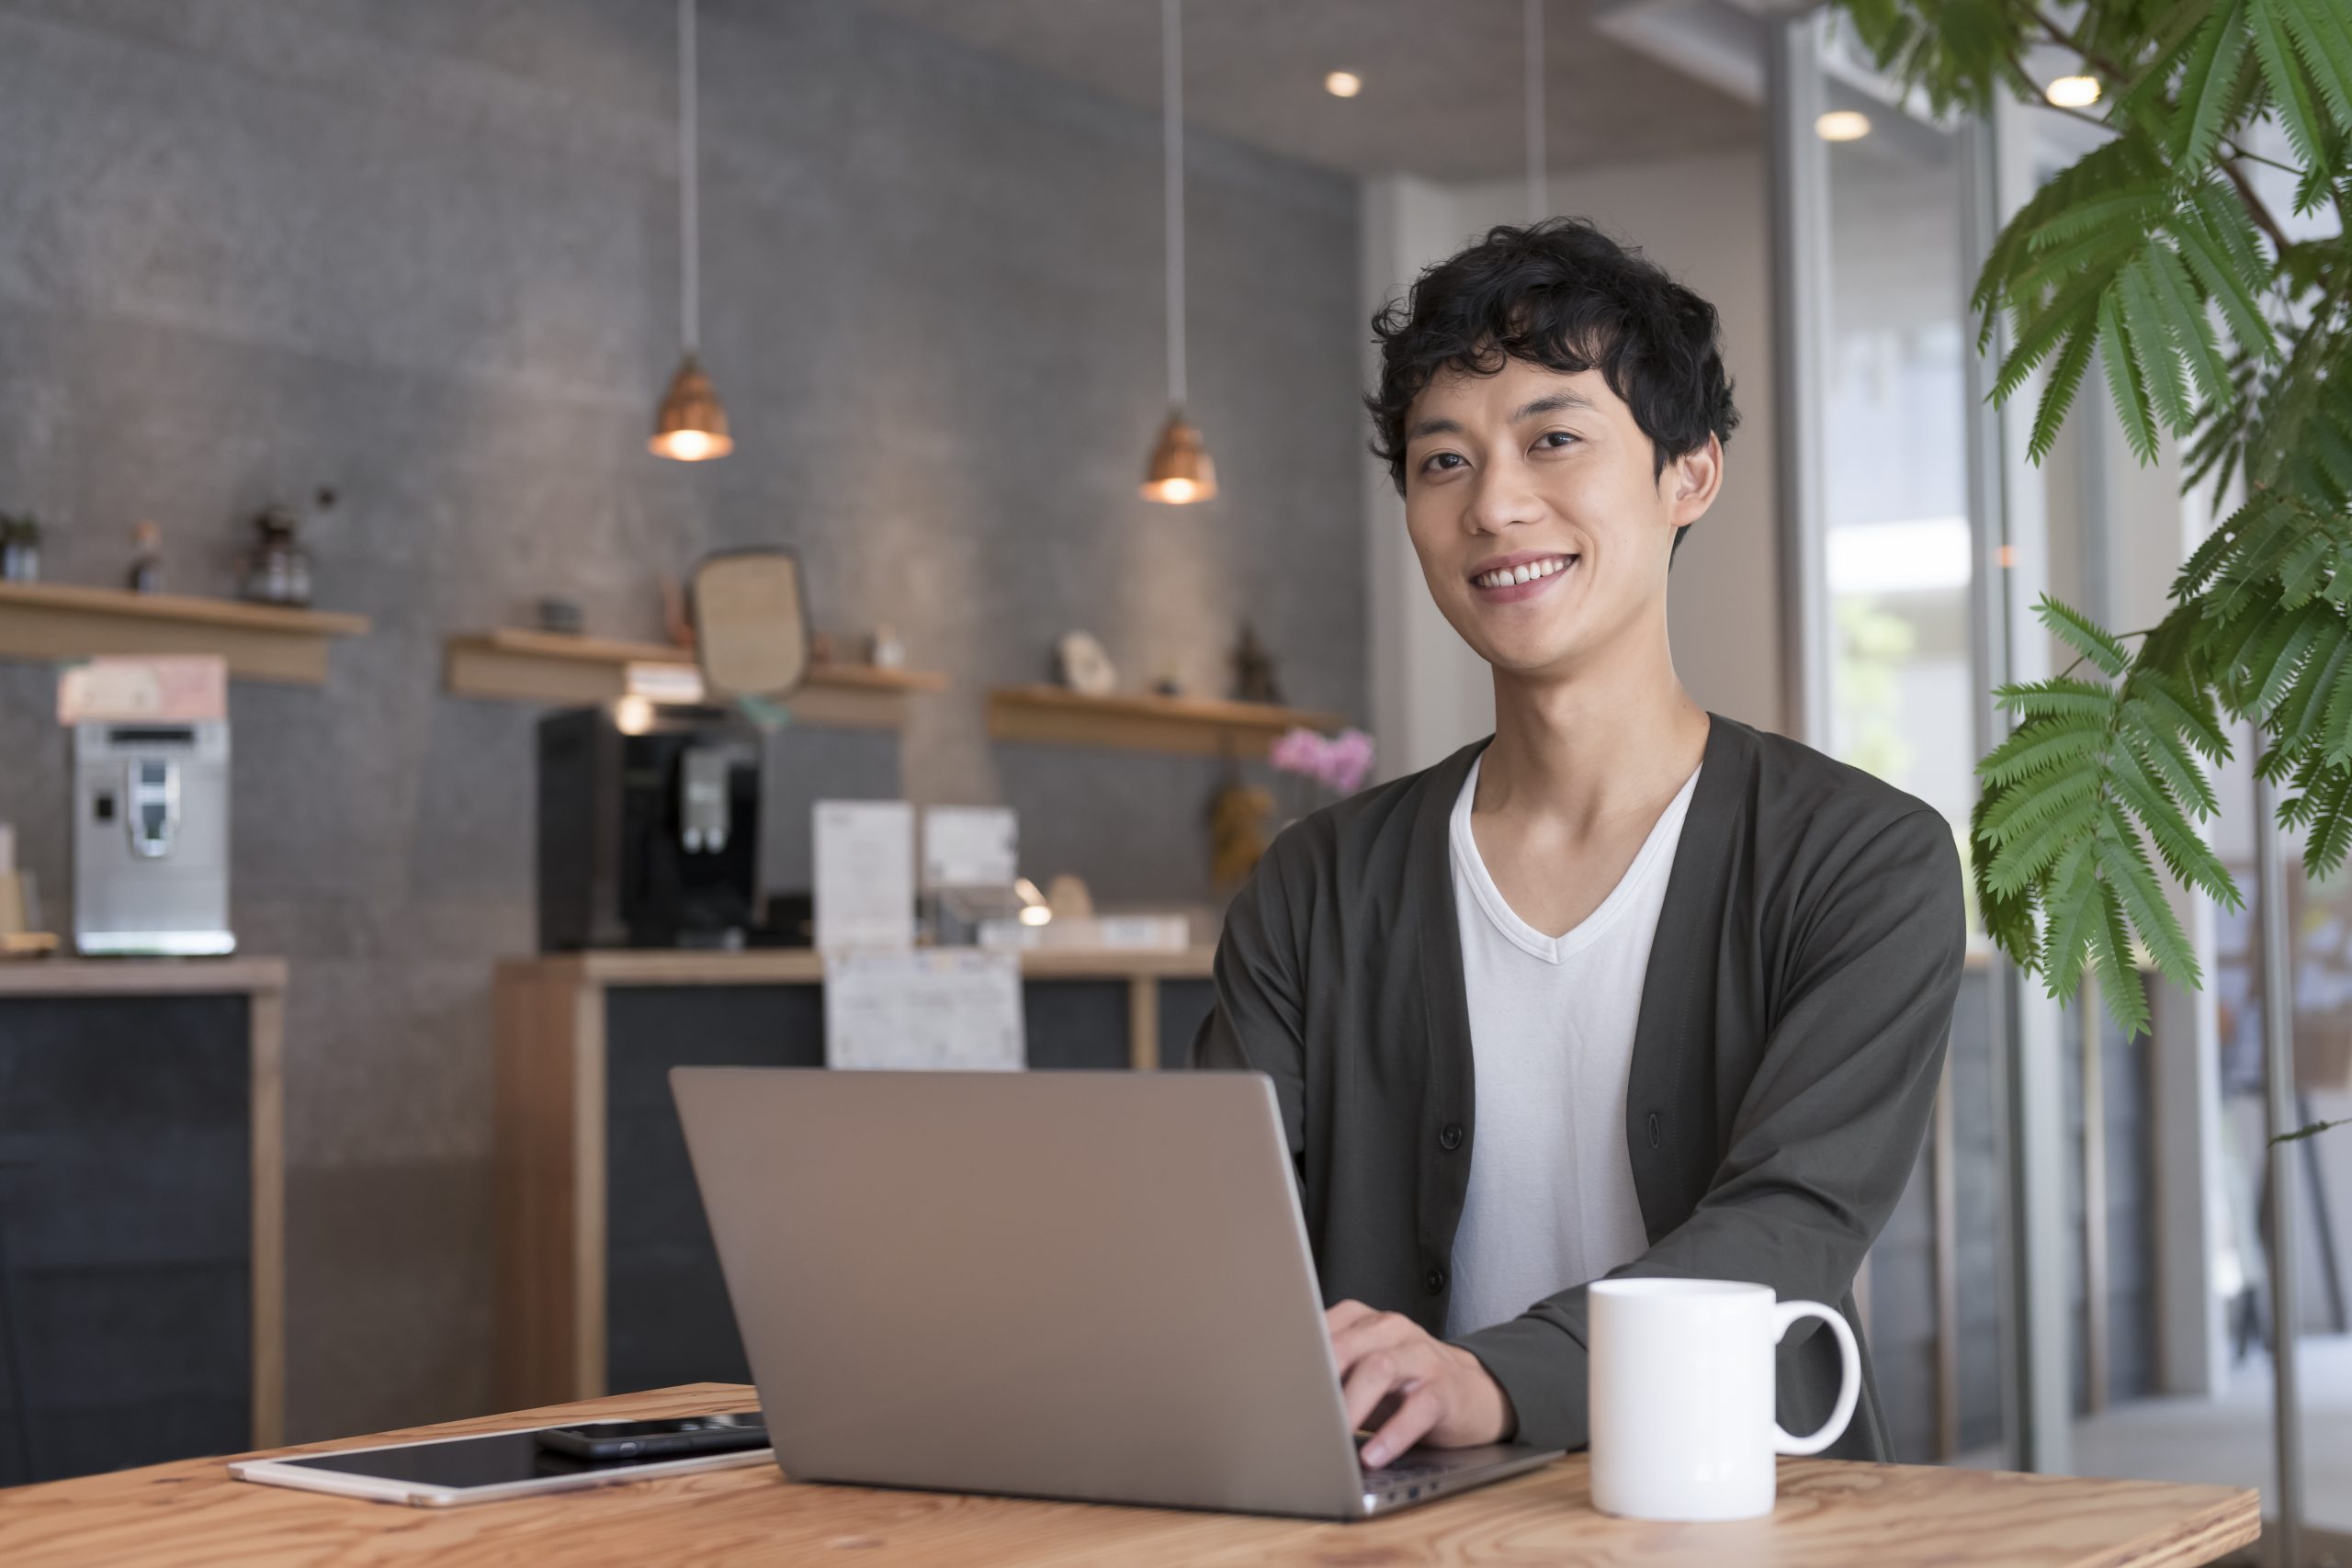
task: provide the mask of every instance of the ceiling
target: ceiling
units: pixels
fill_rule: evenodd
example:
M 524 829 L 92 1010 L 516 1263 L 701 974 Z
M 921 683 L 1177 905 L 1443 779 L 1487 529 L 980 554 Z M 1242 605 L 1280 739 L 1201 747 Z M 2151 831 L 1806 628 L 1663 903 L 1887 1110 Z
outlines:
M 1186 120 L 1241 141 L 1353 175 L 1408 173 L 1450 182 L 1517 175 L 1524 168 L 1523 13 L 1521 0 L 1193 0 L 1183 9 Z M 1763 132 L 1758 109 L 1602 34 L 1592 23 L 1601 0 L 1546 0 L 1547 161 L 1555 170 L 1587 163 L 1655 157 L 1756 142 Z M 865 0 L 869 6 L 1143 107 L 1159 105 L 1160 8 L 1156 0 Z M 1322 90 L 1324 74 L 1340 68 L 1363 77 L 1362 95 L 1345 101 Z

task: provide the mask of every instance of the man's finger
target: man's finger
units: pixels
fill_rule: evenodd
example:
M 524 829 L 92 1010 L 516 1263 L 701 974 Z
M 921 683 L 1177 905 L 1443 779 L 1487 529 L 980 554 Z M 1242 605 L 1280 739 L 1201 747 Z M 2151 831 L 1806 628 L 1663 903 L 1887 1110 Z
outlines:
M 1368 1468 L 1380 1468 L 1405 1452 L 1434 1428 L 1444 1414 L 1444 1403 L 1433 1382 L 1421 1382 L 1413 1387 L 1394 1413 L 1361 1451 L 1362 1462 Z
M 1336 1336 L 1344 1329 L 1363 1321 L 1379 1315 L 1374 1309 L 1358 1301 L 1344 1300 L 1328 1308 L 1326 1313 L 1327 1333 Z
M 1374 1350 L 1364 1356 L 1344 1378 L 1342 1393 L 1351 1428 L 1362 1428 L 1381 1401 L 1408 1379 L 1400 1359 L 1387 1350 Z

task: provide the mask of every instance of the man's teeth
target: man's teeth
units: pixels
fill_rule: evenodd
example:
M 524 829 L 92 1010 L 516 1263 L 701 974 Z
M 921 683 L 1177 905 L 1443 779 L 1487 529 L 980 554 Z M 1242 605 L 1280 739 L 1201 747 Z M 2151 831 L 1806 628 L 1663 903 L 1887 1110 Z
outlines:
M 1512 568 L 1501 569 L 1475 577 L 1473 582 L 1481 587 L 1497 588 L 1523 583 L 1554 574 L 1564 570 L 1570 564 L 1573 558 L 1550 558 Z

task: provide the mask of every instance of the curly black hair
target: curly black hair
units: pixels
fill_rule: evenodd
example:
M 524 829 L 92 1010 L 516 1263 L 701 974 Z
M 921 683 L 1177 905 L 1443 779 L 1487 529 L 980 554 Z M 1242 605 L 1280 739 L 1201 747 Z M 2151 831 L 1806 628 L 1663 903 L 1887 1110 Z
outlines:
M 1632 247 L 1620 245 L 1585 218 L 1554 218 L 1525 227 L 1496 226 L 1481 241 L 1422 272 L 1404 299 L 1392 302 L 1372 319 L 1382 347 L 1378 385 L 1365 401 L 1375 423 L 1372 453 L 1388 464 L 1400 494 L 1405 487 L 1406 425 L 1411 403 L 1439 372 L 1453 368 L 1488 376 L 1515 357 L 1568 375 L 1597 367 L 1654 445 L 1654 478 L 1673 459 L 1703 446 L 1710 433 L 1727 442 L 1739 421 L 1720 353 L 1718 311 Z

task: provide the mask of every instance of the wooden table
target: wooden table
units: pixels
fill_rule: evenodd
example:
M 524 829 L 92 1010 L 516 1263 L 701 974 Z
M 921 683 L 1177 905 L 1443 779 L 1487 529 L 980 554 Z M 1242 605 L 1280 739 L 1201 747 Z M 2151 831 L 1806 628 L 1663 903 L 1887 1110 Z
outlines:
M 592 1492 L 430 1512 L 234 1482 L 215 1459 L 0 1492 L 0 1560 L 16 1568 L 211 1564 L 259 1567 L 366 1563 L 634 1565 L 658 1562 L 927 1565 L 1119 1563 L 1128 1568 L 1257 1564 L 1653 1565 L 1970 1565 L 2039 1568 L 2205 1563 L 2259 1535 L 2257 1494 L 2222 1487 L 1815 1461 L 1781 1461 L 1780 1508 L 1766 1521 L 1669 1527 L 1614 1519 L 1590 1509 L 1586 1462 L 1577 1455 L 1530 1474 L 1374 1522 L 1341 1525 L 1159 1510 L 791 1484 L 769 1465 L 640 1483 Z M 426 1427 L 309 1450 L 599 1417 L 648 1416 L 753 1406 L 752 1390 L 709 1383 Z

